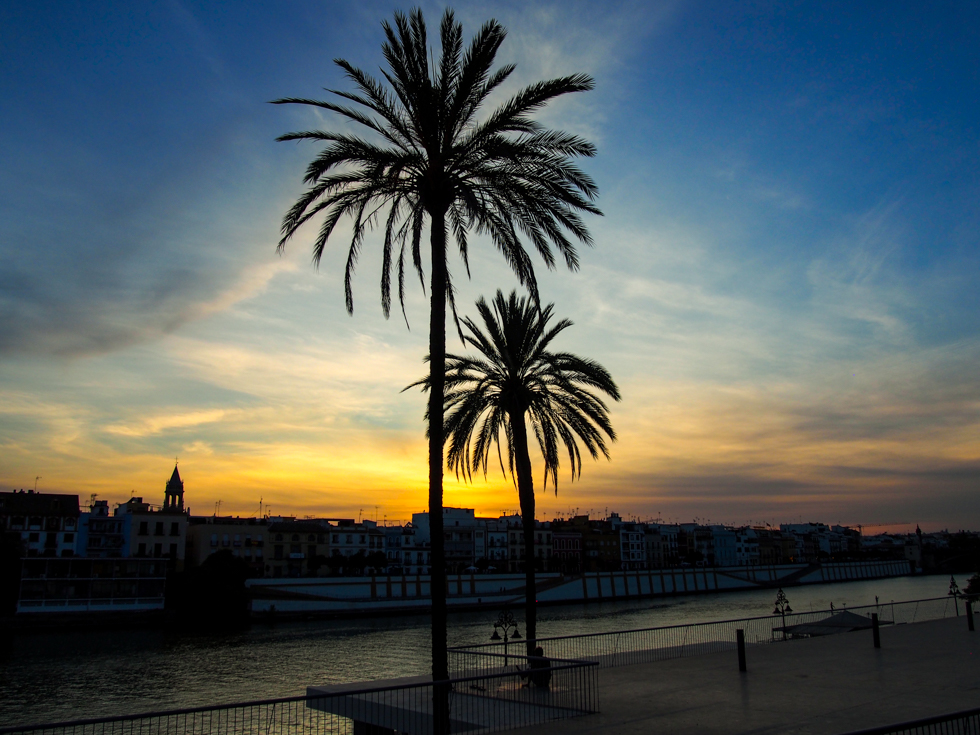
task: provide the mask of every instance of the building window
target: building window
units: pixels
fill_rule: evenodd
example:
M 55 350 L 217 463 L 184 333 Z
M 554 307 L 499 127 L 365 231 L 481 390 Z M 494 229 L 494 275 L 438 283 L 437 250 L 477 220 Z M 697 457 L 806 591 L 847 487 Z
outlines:
M 74 541 L 74 534 L 72 533 L 65 533 L 63 537 L 65 543 L 70 543 Z
M 179 536 L 180 533 L 179 528 L 179 522 L 171 522 L 170 536 Z
M 164 525 L 162 521 L 155 522 L 155 528 L 154 535 L 164 535 Z
M 230 538 L 229 534 L 223 534 L 222 539 L 222 546 L 224 547 L 228 547 L 230 543 Z
M 212 535 L 211 533 L 211 540 L 210 544 L 212 548 L 216 548 L 218 545 L 218 535 L 217 533 L 213 533 Z
M 235 547 L 239 547 L 242 545 L 241 540 L 241 535 L 239 534 L 235 534 L 233 543 Z
M 154 556 L 158 558 L 162 555 L 162 544 L 160 543 L 155 543 L 154 546 Z
M 138 530 L 139 535 L 148 535 L 148 521 L 141 521 L 139 525 L 139 532 Z
M 171 543 L 169 549 L 169 555 L 171 559 L 177 559 L 177 543 Z
M 146 555 L 146 543 L 139 543 L 138 545 L 137 556 L 142 557 Z
M 39 533 L 37 532 L 33 532 L 29 534 L 29 542 L 38 542 L 39 540 Z

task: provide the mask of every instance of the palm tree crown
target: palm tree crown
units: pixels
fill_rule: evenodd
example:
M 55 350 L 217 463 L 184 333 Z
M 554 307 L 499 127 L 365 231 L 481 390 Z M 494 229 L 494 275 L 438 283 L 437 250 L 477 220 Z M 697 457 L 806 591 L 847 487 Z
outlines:
M 507 298 L 498 290 L 492 308 L 482 298 L 476 303 L 484 328 L 468 318 L 464 319 L 465 341 L 482 356 L 478 358 L 446 355 L 445 394 L 443 404 L 445 433 L 450 444 L 446 464 L 468 479 L 480 468 L 486 475 L 494 446 L 503 472 L 506 453 L 509 472 L 516 482 L 520 502 L 524 544 L 526 646 L 529 657 L 534 652 L 536 635 L 535 500 L 527 428 L 530 423 L 544 460 L 544 488 L 550 477 L 556 492 L 562 445 L 567 452 L 573 479 L 582 473 L 581 443 L 595 460 L 601 454 L 610 457 L 606 440 L 616 440 L 606 405 L 598 393 L 603 393 L 618 401 L 621 396 L 609 373 L 599 363 L 567 353 L 551 352 L 548 348 L 557 335 L 573 324 L 565 318 L 550 326 L 553 304 L 540 309 L 530 299 L 518 298 L 515 291 Z M 429 389 L 431 380 L 425 378 L 414 385 Z
M 540 311 L 528 300 L 511 293 L 507 300 L 499 290 L 491 307 L 482 299 L 476 303 L 485 329 L 465 318 L 466 342 L 480 352 L 481 358 L 447 355 L 445 407 L 445 431 L 450 445 L 446 464 L 469 479 L 475 470 L 487 472 L 492 448 L 496 446 L 501 463 L 506 453 L 510 475 L 514 476 L 518 453 L 512 428 L 512 419 L 526 417 L 531 426 L 544 460 L 544 488 L 550 479 L 557 490 L 562 444 L 567 452 L 573 479 L 580 475 L 582 466 L 581 443 L 595 460 L 600 453 L 609 458 L 606 436 L 613 441 L 617 437 L 609 419 L 607 406 L 596 393 L 604 393 L 618 401 L 621 395 L 609 373 L 596 362 L 567 353 L 551 352 L 548 348 L 557 335 L 573 324 L 568 318 L 549 325 L 554 310 L 551 303 Z
M 513 73 L 514 64 L 491 69 L 506 32 L 496 21 L 487 22 L 463 52 L 462 28 L 448 9 L 441 22 L 442 59 L 430 65 L 425 23 L 419 9 L 407 16 L 396 12 L 394 28 L 384 21 L 385 85 L 341 58 L 336 60 L 358 91 L 327 90 L 354 105 L 296 97 L 274 100 L 274 104 L 304 104 L 332 111 L 370 131 L 373 141 L 348 133 L 315 130 L 287 133 L 278 140 L 310 140 L 328 144 L 308 167 L 304 181 L 310 186 L 282 219 L 280 250 L 305 222 L 324 214 L 314 246 L 314 262 L 319 262 L 328 239 L 341 219 L 348 216 L 354 225 L 345 275 L 346 308 L 353 310 L 351 280 L 366 232 L 383 220 L 382 307 L 389 315 L 393 270 L 403 310 L 406 258 L 423 279 L 421 240 L 426 219 L 444 238 L 448 226 L 468 270 L 468 230 L 488 235 L 507 260 L 523 285 L 537 295 L 534 270 L 521 238 L 529 240 L 550 269 L 555 263 L 553 244 L 571 269 L 579 264 L 572 238 L 591 245 L 591 239 L 579 213 L 601 214 L 592 202 L 598 191 L 593 181 L 570 161 L 573 156 L 594 156 L 595 146 L 579 137 L 543 128 L 529 116 L 557 96 L 593 89 L 593 79 L 579 73 L 529 85 L 481 120 L 476 117 L 489 96 Z
M 513 74 L 513 64 L 492 69 L 506 31 L 495 21 L 486 22 L 464 51 L 461 26 L 447 9 L 440 27 L 441 56 L 430 60 L 426 26 L 421 11 L 394 15 L 394 26 L 385 23 L 383 83 L 342 59 L 335 60 L 355 87 L 355 92 L 331 90 L 336 102 L 294 97 L 276 100 L 275 104 L 300 104 L 328 110 L 361 127 L 366 136 L 312 129 L 283 135 L 278 140 L 306 140 L 326 144 L 306 170 L 307 189 L 282 219 L 279 249 L 309 220 L 323 217 L 313 248 L 313 261 L 318 264 L 328 240 L 342 219 L 351 222 L 352 230 L 345 277 L 346 307 L 353 312 L 352 277 L 367 232 L 377 226 L 383 230 L 381 301 L 386 317 L 390 312 L 393 274 L 404 315 L 405 271 L 413 268 L 424 285 L 422 236 L 428 222 L 430 251 L 429 384 L 428 414 L 433 676 L 436 682 L 448 680 L 446 585 L 443 528 L 443 414 L 446 310 L 453 293 L 447 259 L 447 239 L 451 234 L 468 273 L 468 232 L 487 235 L 533 295 L 538 296 L 533 268 L 524 241 L 530 242 L 549 268 L 555 267 L 555 247 L 569 268 L 577 268 L 575 241 L 592 244 L 581 213 L 601 214 L 592 202 L 598 192 L 593 181 L 571 162 L 575 156 L 594 156 L 594 146 L 579 137 L 543 128 L 530 116 L 557 96 L 593 89 L 593 80 L 586 75 L 573 75 L 529 85 L 481 119 L 481 106 Z M 437 732 L 448 728 L 448 694 L 437 686 Z

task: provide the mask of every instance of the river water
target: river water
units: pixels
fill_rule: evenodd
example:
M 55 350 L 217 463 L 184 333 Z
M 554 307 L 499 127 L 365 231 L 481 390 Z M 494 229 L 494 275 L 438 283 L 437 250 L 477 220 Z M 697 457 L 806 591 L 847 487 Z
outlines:
M 257 624 L 246 630 L 222 634 L 188 634 L 157 630 L 113 630 L 18 633 L 4 638 L 0 650 L 0 726 L 104 716 L 305 694 L 306 685 L 379 679 L 428 673 L 430 652 L 429 619 L 422 614 L 394 617 Z M 767 615 L 771 614 L 775 595 L 771 589 L 625 601 L 570 604 L 539 609 L 538 637 L 609 631 Z M 876 594 L 882 603 L 946 596 L 949 577 L 927 576 L 826 584 L 787 588 L 787 597 L 796 612 L 874 604 Z M 450 615 L 450 646 L 488 642 L 499 609 L 454 614 Z M 956 578 L 961 588 L 966 586 L 966 576 Z M 522 622 L 522 610 L 512 610 Z

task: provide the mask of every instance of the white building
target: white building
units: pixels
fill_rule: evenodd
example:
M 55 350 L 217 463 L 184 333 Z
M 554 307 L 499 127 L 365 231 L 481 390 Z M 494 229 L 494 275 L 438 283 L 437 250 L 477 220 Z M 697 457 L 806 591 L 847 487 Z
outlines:
M 0 493 L 0 531 L 20 539 L 23 554 L 28 557 L 70 557 L 75 555 L 77 529 L 79 518 L 78 495 L 37 493 L 32 490 L 22 490 L 8 493 Z

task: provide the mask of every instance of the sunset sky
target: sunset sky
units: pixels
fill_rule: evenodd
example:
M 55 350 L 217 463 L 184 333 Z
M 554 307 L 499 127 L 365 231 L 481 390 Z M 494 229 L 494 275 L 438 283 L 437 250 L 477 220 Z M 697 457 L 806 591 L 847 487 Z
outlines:
M 550 105 L 539 120 L 593 140 L 600 153 L 582 165 L 598 181 L 603 217 L 589 219 L 596 247 L 582 250 L 579 272 L 538 270 L 543 298 L 575 323 L 555 346 L 598 360 L 612 372 L 624 397 L 611 411 L 619 437 L 609 462 L 586 463 L 582 478 L 538 498 L 539 519 L 573 511 L 680 520 L 921 524 L 923 530 L 980 526 L 980 3 L 823 2 L 487 2 L 455 5 L 467 38 L 492 16 L 510 31 L 497 62 L 519 64 L 508 92 L 532 81 L 581 71 L 596 77 L 596 90 Z M 408 291 L 409 330 L 399 315 L 385 321 L 380 309 L 378 238 L 369 239 L 355 281 L 355 313 L 345 314 L 342 278 L 348 248 L 344 233 L 332 240 L 318 272 L 311 266 L 312 227 L 275 253 L 281 216 L 303 189 L 301 176 L 317 147 L 273 140 L 286 131 L 342 125 L 327 114 L 266 104 L 281 96 L 326 97 L 323 87 L 351 89 L 331 60 L 339 56 L 380 77 L 382 24 L 398 6 L 387 2 L 193 3 L 187 1 L 74 3 L 13 0 L 0 6 L 0 490 L 28 488 L 122 501 L 134 494 L 159 503 L 177 456 L 188 505 L 196 513 L 257 514 L 260 498 L 273 513 L 405 520 L 427 505 L 422 393 L 400 390 L 424 373 L 428 305 L 419 287 Z M 491 243 L 478 239 L 472 246 L 472 281 L 453 260 L 462 311 L 473 315 L 475 298 L 518 285 Z M 445 503 L 493 514 L 518 508 L 515 487 L 498 473 L 467 486 L 447 475 Z M 443 5 L 422 2 L 433 40 Z M 463 349 L 450 331 L 449 351 Z

